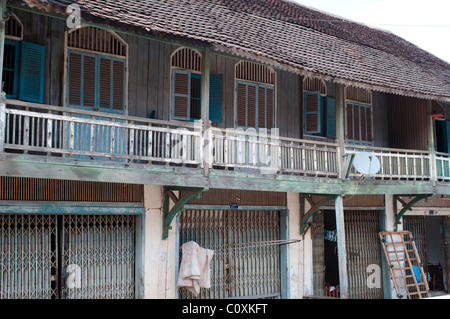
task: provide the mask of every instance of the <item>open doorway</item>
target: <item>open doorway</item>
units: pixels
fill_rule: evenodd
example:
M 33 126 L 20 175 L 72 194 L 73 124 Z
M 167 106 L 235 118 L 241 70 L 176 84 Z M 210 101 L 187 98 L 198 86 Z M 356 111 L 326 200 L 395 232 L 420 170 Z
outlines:
M 447 267 L 449 255 L 446 251 L 446 244 L 450 235 L 450 230 L 448 226 L 448 217 L 444 216 L 423 216 L 405 215 L 403 219 L 403 229 L 411 232 L 420 256 L 425 274 L 426 274 L 431 295 L 437 295 L 449 292 L 448 288 Z
M 324 253 L 325 275 L 325 290 L 327 296 L 335 297 L 339 297 L 339 272 L 338 257 L 336 235 L 336 222 L 335 211 L 331 210 L 324 210 L 323 214 L 324 222 Z

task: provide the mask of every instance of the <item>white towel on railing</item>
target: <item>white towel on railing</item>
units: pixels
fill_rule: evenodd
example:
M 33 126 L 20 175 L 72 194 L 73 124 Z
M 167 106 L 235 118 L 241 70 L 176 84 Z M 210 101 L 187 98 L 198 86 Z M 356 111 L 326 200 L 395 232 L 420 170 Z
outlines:
M 210 288 L 210 264 L 214 254 L 214 250 L 206 249 L 201 247 L 193 240 L 182 245 L 182 259 L 180 267 L 177 285 L 179 287 L 184 287 L 193 293 L 196 298 L 200 292 L 200 288 Z

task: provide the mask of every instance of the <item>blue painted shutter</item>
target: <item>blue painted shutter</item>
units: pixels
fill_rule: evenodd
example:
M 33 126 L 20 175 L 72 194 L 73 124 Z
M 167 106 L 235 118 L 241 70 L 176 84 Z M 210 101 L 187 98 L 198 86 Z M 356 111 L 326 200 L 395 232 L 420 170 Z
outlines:
M 330 137 L 336 137 L 336 114 L 335 99 L 328 97 L 327 98 L 327 104 L 326 102 L 327 108 L 327 124 L 326 122 L 327 136 Z
M 45 46 L 43 46 L 23 41 L 22 43 L 20 77 L 20 99 L 26 101 L 41 103 L 43 103 L 44 81 L 45 50 Z
M 322 105 L 320 92 L 304 92 L 304 134 L 313 134 L 318 135 L 322 134 L 322 122 L 321 124 L 322 118 L 321 109 Z
M 201 75 L 199 74 L 190 73 L 190 103 L 189 116 L 189 120 L 196 120 L 201 119 Z
M 19 64 L 20 42 L 18 41 L 9 39 L 5 39 L 4 51 L 3 66 L 3 78 L 2 80 L 4 84 L 3 90 L 6 94 L 6 98 L 11 99 L 17 99 L 18 95 L 19 68 Z
M 210 95 L 209 116 L 209 120 L 213 123 L 220 123 L 222 120 L 222 75 L 218 74 L 210 75 Z

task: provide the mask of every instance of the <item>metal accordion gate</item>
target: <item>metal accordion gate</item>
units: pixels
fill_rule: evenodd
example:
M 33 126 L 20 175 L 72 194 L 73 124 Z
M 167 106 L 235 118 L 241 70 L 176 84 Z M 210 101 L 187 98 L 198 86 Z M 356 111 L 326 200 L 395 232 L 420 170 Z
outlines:
M 135 215 L 84 215 L 0 214 L 0 299 L 60 299 L 134 298 L 135 284 Z
M 346 210 L 344 213 L 344 218 L 347 254 L 347 267 L 349 286 L 349 297 L 352 299 L 383 299 L 383 295 L 381 266 L 381 247 L 379 242 L 378 233 L 380 229 L 379 222 L 380 211 L 374 210 Z
M 281 298 L 281 280 L 280 245 L 270 245 L 269 242 L 280 240 L 280 212 L 272 210 L 203 210 L 187 209 L 180 214 L 179 221 L 179 234 L 180 248 L 183 243 L 194 241 L 201 246 L 215 251 L 211 267 L 211 289 L 202 289 L 198 298 L 203 299 L 219 299 L 244 297 L 253 298 Z M 190 299 L 194 296 L 184 288 L 179 288 L 179 299 Z

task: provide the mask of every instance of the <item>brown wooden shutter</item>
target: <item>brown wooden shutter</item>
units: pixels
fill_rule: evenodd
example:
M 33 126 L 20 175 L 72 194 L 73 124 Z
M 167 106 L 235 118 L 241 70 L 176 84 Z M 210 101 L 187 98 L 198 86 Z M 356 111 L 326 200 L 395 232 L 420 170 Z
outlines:
M 365 108 L 366 115 L 366 119 L 367 135 L 367 140 L 368 142 L 372 142 L 372 134 L 371 129 L 372 131 L 371 122 L 372 121 L 371 114 L 371 108 Z
M 360 117 L 359 106 L 355 105 L 353 105 L 353 121 L 354 133 L 353 131 L 354 136 L 354 140 L 359 141 L 360 139 Z
M 100 81 L 99 85 L 100 87 L 99 98 L 100 108 L 105 108 L 109 109 L 111 106 L 111 59 L 106 59 L 100 58 L 100 73 L 99 77 Z
M 347 137 L 349 140 L 353 140 L 353 109 L 352 104 L 347 104 L 346 110 L 347 120 Z
M 189 114 L 188 115 L 189 92 L 189 75 L 186 73 L 181 73 L 175 72 L 174 77 L 174 117 L 188 118 Z
M 258 127 L 261 128 L 266 128 L 266 102 L 267 98 L 266 93 L 266 88 L 262 87 L 259 87 L 258 90 Z
M 269 130 L 270 129 L 274 127 L 274 89 L 270 88 L 266 88 L 266 103 L 267 107 L 266 112 L 267 110 L 266 119 L 266 126 Z
M 81 76 L 82 72 L 81 61 L 81 55 L 74 53 L 69 53 L 69 65 L 68 70 L 69 68 L 68 77 L 68 101 L 69 105 L 77 105 L 77 106 L 81 105 Z
M 239 83 L 238 85 L 237 100 L 237 125 L 245 127 L 247 122 L 246 113 L 246 87 L 248 87 L 244 84 Z
M 95 107 L 96 92 L 96 61 L 95 57 L 91 56 L 84 56 L 84 66 L 83 81 L 84 79 L 83 88 L 83 106 Z
M 123 61 L 114 60 L 113 63 L 113 94 L 112 101 L 114 110 L 123 110 L 125 105 L 125 62 Z
M 319 107 L 320 107 L 319 103 L 318 94 L 312 94 L 312 93 L 306 95 L 306 133 L 315 133 L 319 132 Z
M 247 88 L 247 117 L 248 115 L 247 122 L 247 127 L 251 127 L 255 128 L 256 126 L 256 107 L 257 107 L 256 103 L 257 103 L 256 95 L 257 89 L 256 91 L 256 86 L 252 85 L 248 85 Z

